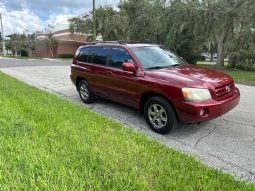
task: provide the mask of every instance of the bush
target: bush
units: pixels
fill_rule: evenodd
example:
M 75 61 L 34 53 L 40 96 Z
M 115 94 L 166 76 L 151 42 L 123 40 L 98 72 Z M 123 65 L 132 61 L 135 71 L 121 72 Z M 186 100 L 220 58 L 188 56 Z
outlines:
M 197 61 L 205 61 L 206 59 L 206 57 L 201 55 L 198 55 L 197 57 Z
M 192 64 L 196 64 L 198 60 L 199 61 L 205 61 L 204 57 L 197 54 L 189 54 L 182 57 L 188 62 L 186 63 Z
M 231 68 L 236 68 L 241 70 L 254 71 L 255 71 L 255 52 L 250 52 L 242 50 L 240 51 L 231 53 L 229 56 L 229 62 L 228 67 Z
M 199 53 L 195 50 L 195 46 L 194 37 L 190 34 L 188 30 L 185 30 L 177 36 L 175 51 L 179 56 L 183 58 L 190 64 L 196 64 L 198 60 L 202 59 Z
M 23 50 L 20 51 L 22 57 L 28 57 L 28 55 L 27 51 Z
M 62 58 L 74 58 L 74 54 L 61 54 L 57 57 Z

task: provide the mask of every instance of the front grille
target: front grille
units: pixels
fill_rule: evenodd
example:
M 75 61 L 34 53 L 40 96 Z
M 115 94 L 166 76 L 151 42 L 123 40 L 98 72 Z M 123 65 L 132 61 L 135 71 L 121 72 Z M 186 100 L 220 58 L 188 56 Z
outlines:
M 235 86 L 233 82 L 232 83 L 226 84 L 227 85 L 217 87 L 214 89 L 215 93 L 215 99 L 218 100 L 223 100 L 227 99 L 232 96 L 233 96 L 233 92 L 235 88 Z

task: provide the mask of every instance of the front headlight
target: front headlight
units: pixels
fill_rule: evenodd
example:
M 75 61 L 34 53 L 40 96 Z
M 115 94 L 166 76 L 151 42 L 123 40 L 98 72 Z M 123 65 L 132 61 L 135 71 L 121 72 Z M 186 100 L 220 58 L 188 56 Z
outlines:
M 182 92 L 185 99 L 185 100 L 190 101 L 200 101 L 207 100 L 212 98 L 209 90 L 208 89 L 192 88 L 182 88 Z

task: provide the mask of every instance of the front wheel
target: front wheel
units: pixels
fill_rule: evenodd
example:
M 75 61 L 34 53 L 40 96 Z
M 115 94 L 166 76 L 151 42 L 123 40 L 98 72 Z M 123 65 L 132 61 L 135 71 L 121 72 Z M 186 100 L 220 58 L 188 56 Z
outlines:
M 166 134 L 171 131 L 174 125 L 177 121 L 176 115 L 174 110 L 170 103 L 165 99 L 161 97 L 157 96 L 151 98 L 146 102 L 144 110 L 145 119 L 150 128 L 154 131 L 161 134 Z

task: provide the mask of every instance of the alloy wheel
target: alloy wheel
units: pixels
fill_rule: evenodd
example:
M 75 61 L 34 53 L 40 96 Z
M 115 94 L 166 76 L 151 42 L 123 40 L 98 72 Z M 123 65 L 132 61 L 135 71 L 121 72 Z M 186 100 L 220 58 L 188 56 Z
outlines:
M 168 120 L 167 113 L 163 106 L 162 106 L 158 104 L 154 104 L 150 106 L 148 110 L 148 117 L 150 121 L 154 127 L 154 128 L 159 129 L 160 129 L 166 126 Z

